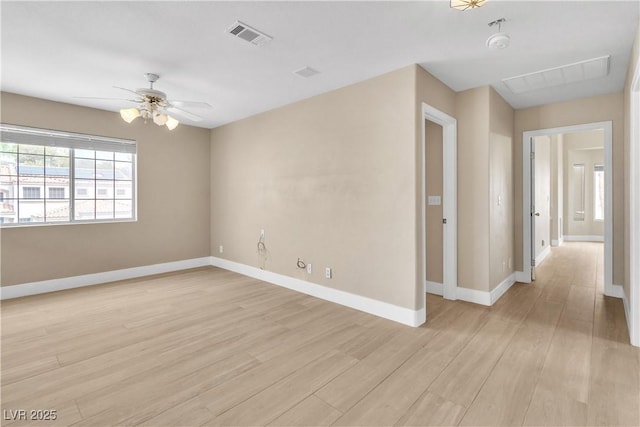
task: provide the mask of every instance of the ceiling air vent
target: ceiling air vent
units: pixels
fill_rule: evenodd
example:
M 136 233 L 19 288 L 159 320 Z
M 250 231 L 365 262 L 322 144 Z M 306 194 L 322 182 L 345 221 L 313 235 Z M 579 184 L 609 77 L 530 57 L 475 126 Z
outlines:
M 610 55 L 600 57 L 535 72 L 508 78 L 502 80 L 505 85 L 515 94 L 519 94 L 531 91 L 559 86 L 607 76 L 609 72 Z
M 307 66 L 304 67 L 297 70 L 293 71 L 293 73 L 301 77 L 306 78 L 313 76 L 320 73 L 319 71 Z
M 233 25 L 227 28 L 226 32 L 230 34 L 253 44 L 257 46 L 261 46 L 273 39 L 272 37 L 261 32 L 237 20 Z

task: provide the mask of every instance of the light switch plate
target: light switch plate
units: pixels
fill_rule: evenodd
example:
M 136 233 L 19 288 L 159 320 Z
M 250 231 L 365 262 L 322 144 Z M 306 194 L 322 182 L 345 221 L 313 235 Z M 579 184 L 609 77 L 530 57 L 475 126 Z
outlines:
M 441 196 L 428 196 L 428 205 L 437 205 L 437 206 L 441 205 Z

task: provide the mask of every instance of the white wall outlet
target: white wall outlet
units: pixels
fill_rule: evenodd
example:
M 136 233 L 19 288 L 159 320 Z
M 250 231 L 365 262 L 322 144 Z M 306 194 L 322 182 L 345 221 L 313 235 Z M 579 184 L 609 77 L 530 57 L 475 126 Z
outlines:
M 508 259 L 508 268 L 511 269 L 512 269 L 512 259 L 510 256 Z
M 312 264 L 308 263 L 307 265 L 306 263 L 306 270 L 308 274 L 312 274 Z
M 332 278 L 332 269 L 330 267 L 326 267 L 325 270 L 325 278 L 329 279 Z
M 260 239 L 264 239 L 265 235 L 265 231 L 266 230 L 262 229 L 260 231 Z
M 224 249 L 223 245 L 220 245 L 219 248 L 219 253 L 224 253 Z
M 500 195 L 498 196 L 497 205 L 500 206 L 501 206 L 502 202 L 502 196 Z
M 505 272 L 506 270 L 506 262 L 504 261 L 502 261 L 502 271 Z

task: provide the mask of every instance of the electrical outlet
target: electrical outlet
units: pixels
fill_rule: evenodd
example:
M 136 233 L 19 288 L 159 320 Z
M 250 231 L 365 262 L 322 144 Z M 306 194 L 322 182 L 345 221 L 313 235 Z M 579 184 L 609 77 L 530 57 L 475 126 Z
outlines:
M 541 242 L 541 246 L 544 247 L 545 245 L 545 240 L 542 240 Z
M 502 271 L 505 272 L 506 270 L 506 262 L 504 261 L 502 261 Z
M 224 253 L 224 249 L 223 245 L 220 245 L 219 248 L 219 253 Z
M 306 270 L 308 274 L 312 274 L 312 264 L 308 263 L 307 265 L 306 263 Z
M 262 229 L 260 231 L 260 238 L 261 240 L 264 239 L 265 235 L 265 231 L 266 230 Z
M 332 269 L 330 267 L 326 267 L 325 270 L 325 278 L 330 279 L 332 278 Z

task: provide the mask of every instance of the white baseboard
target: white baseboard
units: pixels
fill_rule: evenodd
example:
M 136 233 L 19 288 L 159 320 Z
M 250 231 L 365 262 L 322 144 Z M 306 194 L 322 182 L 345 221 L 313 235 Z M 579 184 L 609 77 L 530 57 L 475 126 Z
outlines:
M 516 274 L 512 273 L 490 292 L 490 300 L 492 305 L 503 295 L 507 292 L 512 285 L 516 282 Z
M 545 258 L 551 253 L 551 246 L 547 246 L 536 258 L 535 262 L 536 266 L 540 265 Z
M 476 290 L 462 287 L 458 286 L 456 293 L 456 299 L 474 303 L 489 306 L 491 305 L 491 297 L 490 292 Z
M 457 299 L 473 303 L 489 306 L 493 305 L 516 281 L 516 273 L 512 273 L 490 292 L 471 289 L 462 287 L 457 287 L 456 296 Z
M 425 292 L 428 293 L 437 295 L 442 296 L 443 294 L 443 284 L 441 283 L 429 281 L 425 280 Z
M 612 284 L 605 294 L 606 296 L 624 299 L 625 296 L 623 287 L 620 285 Z
M 102 284 L 122 280 L 130 279 L 157 274 L 177 271 L 206 266 L 210 266 L 210 257 L 198 258 L 164 263 L 97 273 L 28 283 L 0 287 L 0 300 L 8 299 L 51 292 L 81 287 Z
M 563 237 L 564 241 L 579 242 L 604 242 L 604 236 L 592 235 L 566 235 Z
M 327 287 L 243 264 L 216 257 L 211 257 L 211 265 L 251 277 L 276 285 L 355 309 L 407 325 L 417 327 L 426 322 L 426 312 L 425 308 L 417 310 L 401 307 L 366 297 Z
M 557 240 L 552 240 L 551 245 L 551 246 L 556 247 L 561 246 L 564 242 L 564 237 Z
M 630 344 L 636 347 L 640 347 L 640 339 L 637 335 L 632 332 L 636 329 L 632 327 L 632 320 L 629 301 L 625 293 L 623 292 L 622 298 L 627 326 L 629 332 L 630 340 Z
M 520 271 L 516 271 L 515 274 L 515 278 L 516 282 L 525 283 L 531 283 L 531 277 L 524 272 Z

